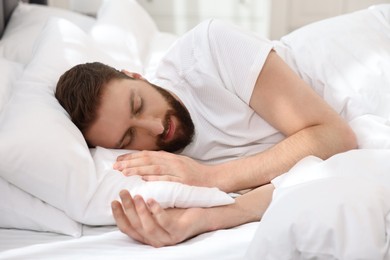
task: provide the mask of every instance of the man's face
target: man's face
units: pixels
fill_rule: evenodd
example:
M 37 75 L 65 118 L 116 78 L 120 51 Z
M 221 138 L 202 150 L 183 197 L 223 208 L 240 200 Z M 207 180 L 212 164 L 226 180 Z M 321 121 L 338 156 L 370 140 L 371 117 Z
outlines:
M 109 82 L 104 88 L 99 107 L 97 111 L 97 118 L 91 126 L 84 134 L 86 139 L 90 145 L 108 148 L 136 150 L 162 150 L 173 152 L 183 148 L 191 142 L 194 132 L 194 126 L 187 109 L 175 97 L 165 90 L 151 84 L 145 80 L 117 79 Z

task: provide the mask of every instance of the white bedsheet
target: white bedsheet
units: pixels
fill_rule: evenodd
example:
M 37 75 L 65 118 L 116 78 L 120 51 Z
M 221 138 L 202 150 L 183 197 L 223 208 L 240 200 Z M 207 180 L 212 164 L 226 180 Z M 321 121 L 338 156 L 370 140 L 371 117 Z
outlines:
M 155 248 L 135 242 L 123 234 L 117 231 L 116 227 L 84 227 L 84 236 L 80 238 L 73 238 L 68 236 L 58 235 L 51 233 L 44 233 L 21 230 L 12 230 L 0 229 L 0 259 L 127 259 L 129 260 L 134 259 L 138 260 L 147 259 L 171 260 L 178 259 L 191 259 L 195 260 L 204 259 L 227 259 L 243 259 L 244 255 L 257 227 L 258 223 L 254 222 L 234 228 L 226 230 L 221 230 L 203 234 L 178 245 L 169 247 Z
M 366 182 L 367 178 L 361 175 L 387 176 L 390 172 L 387 156 L 390 146 L 390 110 L 389 106 L 390 86 L 390 7 L 387 5 L 311 25 L 284 38 L 280 43 L 291 54 L 291 61 L 296 63 L 300 75 L 313 84 L 316 88 L 335 109 L 347 118 L 357 134 L 362 153 L 350 152 L 332 158 L 328 161 L 323 161 L 310 157 L 303 160 L 287 174 L 279 179 L 279 185 L 274 195 L 274 200 L 261 223 L 251 223 L 227 230 L 221 230 L 200 235 L 179 245 L 157 249 L 133 241 L 112 226 L 98 227 L 83 226 L 83 236 L 79 238 L 58 234 L 12 229 L 0 229 L 0 259 L 250 259 L 306 259 L 312 257 L 318 259 L 356 259 L 362 244 L 366 245 L 365 259 L 389 259 L 389 226 L 390 221 L 388 191 L 390 185 L 381 185 L 376 182 Z M 152 73 L 154 58 L 145 56 L 140 64 L 150 64 L 145 73 Z M 360 230 L 367 232 L 359 239 Z M 332 218 L 324 218 L 323 210 Z M 329 253 L 318 256 L 319 250 Z M 360 170 L 360 176 L 357 180 L 355 174 Z M 386 183 L 389 178 L 382 178 L 382 182 Z M 358 221 L 365 221 L 364 228 Z M 359 53 L 359 48 L 363 49 L 365 53 Z M 337 176 L 340 172 L 343 178 Z M 372 242 L 369 247 L 367 241 Z

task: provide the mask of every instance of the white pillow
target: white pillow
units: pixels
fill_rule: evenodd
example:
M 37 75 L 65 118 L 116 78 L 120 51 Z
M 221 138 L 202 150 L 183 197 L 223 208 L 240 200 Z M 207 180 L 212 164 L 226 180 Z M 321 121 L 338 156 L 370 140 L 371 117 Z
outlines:
M 90 33 L 96 42 L 98 43 L 118 59 L 125 55 L 137 61 L 139 66 L 136 71 L 142 73 L 140 70 L 147 60 L 150 50 L 150 45 L 158 31 L 157 27 L 153 20 L 150 16 L 136 0 L 119 0 L 113 1 L 105 0 L 98 12 L 97 17 L 97 22 L 92 28 Z
M 181 183 L 160 181 L 148 182 L 144 181 L 140 176 L 136 176 L 124 177 L 119 171 L 113 170 L 113 166 L 118 156 L 133 151 L 107 149 L 100 147 L 91 150 L 97 173 L 100 176 L 105 176 L 105 185 L 109 185 L 107 183 L 112 181 L 116 182 L 116 179 L 121 179 L 121 184 L 116 183 L 113 185 L 119 185 L 129 190 L 133 196 L 137 194 L 145 198 L 143 199 L 153 198 L 157 200 L 163 208 L 174 207 L 186 208 L 191 207 L 209 207 L 230 204 L 235 201 L 230 196 L 216 188 L 198 187 L 180 184 Z M 113 193 L 116 198 L 118 194 Z M 118 186 L 114 188 L 118 191 Z
M 390 160 L 390 150 L 355 150 L 336 155 L 325 161 L 312 157 L 305 158 L 279 181 L 270 206 L 265 213 L 247 253 L 246 259 L 388 259 L 390 250 Z M 318 174 L 318 178 L 312 177 Z
M 9 183 L 0 177 L 0 197 L 5 198 L 0 205 L 0 227 L 5 228 L 17 228 L 41 231 L 47 231 L 71 235 L 77 237 L 81 235 L 81 226 L 57 209 L 41 201 Z M 2 72 L 2 76 L 0 79 L 0 114 L 11 96 L 13 84 L 22 73 L 23 65 L 15 62 L 10 61 L 0 58 L 0 69 Z
M 47 232 L 52 232 L 69 235 L 76 237 L 80 237 L 82 232 L 81 225 L 70 218 L 61 211 L 47 204 L 9 183 L 0 177 L 0 197 L 3 198 L 0 207 L 0 228 L 13 228 Z
M 7 60 L 3 58 L 0 58 L 0 70 L 2 74 L 0 78 L 0 112 L 1 114 L 3 108 L 8 101 L 10 97 L 12 90 L 13 83 L 21 76 L 23 69 L 23 65 L 18 63 Z
M 281 43 L 288 48 L 302 77 L 312 85 L 336 111 L 343 115 L 348 121 L 364 114 L 372 114 L 386 118 L 390 118 L 390 102 L 388 102 L 390 95 L 390 45 L 390 20 L 381 13 L 390 13 L 390 4 L 388 4 L 331 18 L 305 26 L 281 38 Z
M 81 63 L 98 61 L 112 66 L 118 69 L 133 69 L 133 60 L 129 57 L 125 56 L 120 60 L 118 60 L 108 54 L 106 50 L 99 46 L 95 42 L 90 36 L 75 25 L 67 20 L 56 18 L 49 18 L 48 22 L 42 31 L 41 35 L 37 38 L 35 51 L 32 59 L 26 66 L 23 77 L 35 83 L 44 83 L 53 91 L 60 76 L 67 70 L 76 65 Z
M 60 19 L 51 19 L 47 25 L 38 41 L 37 49 L 32 60 L 25 69 L 23 76 L 16 84 L 11 98 L 0 117 L 0 159 L 0 173 L 2 177 L 14 185 L 64 212 L 73 219 L 82 223 L 94 225 L 114 224 L 110 206 L 111 201 L 118 198 L 119 191 L 125 188 L 134 189 L 134 178 L 126 178 L 120 174 L 109 174 L 105 171 L 96 170 L 94 162 L 82 134 L 69 119 L 67 114 L 54 97 L 53 93 L 58 77 L 67 69 L 76 64 L 91 61 L 98 60 L 115 65 L 115 61 L 102 50 L 80 29 L 68 21 Z M 168 183 L 145 184 L 137 182 L 145 187 L 160 187 L 163 201 L 167 205 L 178 205 L 188 198 L 177 196 L 177 189 L 181 190 L 179 194 L 189 195 L 189 206 L 210 206 L 223 203 L 232 203 L 232 199 L 226 194 L 214 189 L 205 189 L 211 192 L 206 193 L 204 188 L 193 188 L 178 184 Z M 211 194 L 206 201 L 202 194 Z M 167 199 L 176 199 L 169 204 Z
M 15 84 L 12 97 L 0 116 L 0 140 L 1 144 L 0 149 L 0 174 L 4 179 L 23 190 L 51 205 L 63 211 L 72 218 L 81 222 L 87 201 L 94 192 L 96 179 L 92 178 L 95 171 L 92 158 L 80 132 L 71 122 L 62 108 L 54 97 L 52 91 L 44 84 L 37 82 L 24 80 L 25 76 Z
M 58 17 L 69 20 L 76 24 L 85 31 L 89 31 L 89 30 L 96 20 L 94 18 L 77 13 L 58 8 L 32 4 L 26 4 L 21 2 L 14 11 L 10 19 L 0 43 L 0 50 L 5 58 L 24 64 L 26 64 L 30 61 L 34 44 L 36 39 L 40 34 L 49 17 Z

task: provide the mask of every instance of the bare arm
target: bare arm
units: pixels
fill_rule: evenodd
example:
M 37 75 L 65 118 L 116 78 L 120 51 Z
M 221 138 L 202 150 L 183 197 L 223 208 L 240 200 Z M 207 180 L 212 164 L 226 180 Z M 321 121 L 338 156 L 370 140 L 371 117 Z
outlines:
M 290 169 L 293 165 L 306 156 L 313 155 L 325 159 L 333 155 L 357 147 L 355 135 L 347 123 L 320 97 L 313 91 L 311 87 L 295 74 L 273 50 L 269 55 L 256 83 L 249 105 L 264 119 L 285 135 L 286 139 L 266 151 L 249 157 L 223 164 L 214 169 L 217 176 L 217 186 L 226 191 L 238 190 L 261 185 L 269 182 L 274 178 Z M 234 174 L 239 171 L 246 174 Z
M 208 208 L 170 209 L 164 210 L 153 200 L 149 200 L 145 203 L 143 199 L 139 196 L 135 196 L 134 200 L 126 190 L 120 193 L 122 203 L 115 201 L 112 204 L 112 209 L 118 228 L 124 233 L 137 241 L 157 247 L 172 245 L 179 243 L 198 234 L 210 231 L 237 226 L 246 223 L 260 220 L 263 214 L 271 201 L 272 193 L 274 189 L 272 183 L 258 188 L 239 197 L 234 204 L 224 206 Z
M 140 153 L 127 155 L 121 158 L 119 170 L 128 175 L 138 174 L 148 181 L 161 180 L 182 182 L 191 185 L 217 187 L 227 192 L 236 191 L 260 186 L 269 182 L 274 178 L 287 171 L 296 163 L 305 156 L 312 155 L 325 159 L 333 155 L 356 147 L 356 139 L 354 134 L 346 122 L 294 72 L 287 65 L 273 50 L 269 55 L 258 78 L 249 104 L 256 112 L 260 116 L 285 135 L 285 139 L 268 150 L 249 157 L 242 158 L 218 165 L 210 166 L 202 165 L 186 157 L 162 152 L 147 151 Z

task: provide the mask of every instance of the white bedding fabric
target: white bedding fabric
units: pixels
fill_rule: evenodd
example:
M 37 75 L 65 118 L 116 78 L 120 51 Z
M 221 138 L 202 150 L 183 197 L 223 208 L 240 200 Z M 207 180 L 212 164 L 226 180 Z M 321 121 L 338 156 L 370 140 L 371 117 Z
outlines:
M 201 259 L 208 260 L 222 259 L 227 260 L 232 260 L 243 259 L 248 245 L 250 242 L 257 227 L 258 223 L 251 223 L 227 230 L 221 230 L 201 235 L 175 246 L 156 248 L 141 244 L 133 241 L 123 234 L 111 227 L 97 227 L 93 228 L 87 227 L 84 228 L 84 236 L 78 239 L 70 239 L 69 237 L 35 232 L 12 230 L 0 230 L 0 259 L 8 260 L 15 259 L 102 259 L 158 260 L 197 260 Z
M 63 9 L 32 4 L 28 4 L 20 3 L 14 11 L 0 42 L 0 55 L 9 60 L 23 64 L 27 64 L 31 59 L 35 41 L 37 37 L 41 32 L 48 18 L 53 17 L 59 17 L 71 21 L 79 26 L 83 30 L 87 32 L 95 22 L 94 18 L 83 15 Z
M 277 178 L 273 182 L 277 188 L 274 193 L 273 202 L 265 214 L 252 242 L 247 254 L 248 259 L 273 259 L 389 259 L 390 255 L 390 150 L 384 149 L 376 150 L 360 149 L 336 155 L 325 161 L 311 156 L 302 160 L 286 174 Z
M 303 159 L 287 173 L 272 181 L 276 187 L 271 205 L 264 216 L 246 255 L 247 259 L 390 259 L 390 121 L 390 4 L 373 7 L 369 9 L 321 21 L 302 28 L 282 38 L 280 43 L 287 49 L 300 74 L 316 88 L 333 107 L 349 121 L 357 136 L 360 149 L 336 155 L 324 161 L 312 156 Z
M 108 202 L 116 197 L 121 188 L 130 188 L 135 182 L 111 170 L 109 165 L 115 156 L 113 151 L 99 148 L 91 154 L 81 135 L 55 100 L 53 94 L 56 79 L 66 69 L 78 63 L 97 60 L 145 74 L 152 73 L 159 59 L 176 37 L 159 31 L 146 12 L 133 0 L 105 1 L 96 20 L 89 18 L 72 19 L 72 14 L 54 11 L 56 18 L 47 16 L 49 9 L 44 9 L 46 19 L 38 19 L 31 33 L 23 34 L 24 25 L 13 31 L 8 30 L 7 36 L 0 41 L 0 55 L 8 60 L 0 62 L 9 71 L 0 81 L 0 159 L 0 197 L 8 199 L 0 205 L 0 222 L 0 259 L 114 259 L 364 259 L 389 259 L 390 205 L 390 106 L 390 5 L 380 5 L 369 9 L 319 22 L 300 29 L 282 38 L 279 45 L 301 76 L 315 87 L 335 109 L 347 119 L 357 135 L 361 150 L 347 152 L 323 161 L 314 157 L 305 158 L 287 173 L 273 181 L 277 188 L 271 205 L 260 223 L 252 223 L 231 229 L 212 232 L 198 236 L 179 245 L 157 249 L 134 242 L 111 226 L 95 227 L 79 224 L 102 225 L 113 224 Z M 177 184 L 161 184 L 161 192 L 167 192 L 167 206 L 182 203 L 199 203 L 203 189 L 179 185 L 180 195 L 174 194 Z M 226 194 L 210 189 L 210 197 L 201 201 L 208 206 L 231 203 Z M 12 44 L 12 33 L 16 39 L 22 35 L 28 36 L 28 50 Z M 19 15 L 14 24 L 23 24 Z M 144 26 L 142 30 L 137 25 L 141 20 Z M 17 79 L 23 66 L 25 72 Z M 101 37 L 109 31 L 110 37 Z M 29 219 L 22 215 L 29 212 Z
M 47 207 L 55 207 L 77 222 L 92 225 L 111 225 L 115 223 L 110 208 L 111 200 L 118 199 L 121 188 L 149 197 L 144 187 L 153 187 L 153 196 L 164 206 L 191 206 L 206 207 L 227 204 L 233 201 L 227 194 L 216 189 L 195 187 L 169 182 L 156 182 L 152 184 L 146 184 L 140 180 L 125 177 L 118 172 L 102 170 L 94 161 L 83 137 L 54 97 L 53 93 L 58 78 L 64 71 L 77 64 L 93 61 L 99 61 L 113 65 L 119 69 L 124 68 L 132 70 L 133 66 L 149 61 L 145 58 L 126 56 L 127 51 L 139 45 L 147 46 L 152 36 L 137 39 L 136 45 L 123 45 L 124 59 L 116 60 L 99 41 L 68 20 L 51 17 L 47 21 L 41 33 L 36 39 L 34 52 L 30 61 L 26 66 L 21 77 L 14 83 L 12 95 L 0 115 L 0 140 L 1 144 L 0 149 L 0 176 L 18 188 L 45 202 Z M 110 24 L 107 20 L 114 15 L 109 7 L 118 5 L 135 12 L 124 25 L 141 20 L 135 15 L 143 15 L 136 8 L 140 6 L 134 1 L 109 1 L 103 8 L 102 16 L 97 18 L 98 23 L 92 26 L 91 30 Z M 55 231 L 67 234 L 75 234 L 75 230 L 67 230 L 64 225 L 60 225 Z M 155 56 L 160 54 L 151 49 Z M 115 162 L 111 155 L 110 161 Z M 97 154 L 102 154 L 101 148 Z M 118 46 L 111 46 L 110 50 Z M 117 39 L 116 44 L 121 41 Z

